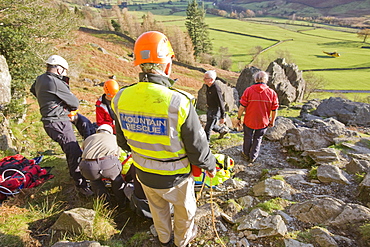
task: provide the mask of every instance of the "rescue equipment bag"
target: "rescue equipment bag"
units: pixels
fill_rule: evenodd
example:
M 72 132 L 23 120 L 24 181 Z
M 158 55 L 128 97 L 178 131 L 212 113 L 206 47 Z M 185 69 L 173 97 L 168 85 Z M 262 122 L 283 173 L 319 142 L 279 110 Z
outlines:
M 226 155 L 222 154 L 213 154 L 216 158 L 216 170 L 217 170 L 216 174 L 214 178 L 212 178 L 212 186 L 216 186 L 222 183 L 228 179 L 233 175 L 234 160 L 230 157 Z M 199 173 L 198 170 L 195 170 L 195 174 L 193 171 L 194 181 L 195 179 L 195 185 L 200 185 L 205 184 L 205 186 L 210 187 L 211 183 L 210 182 L 210 178 L 206 175 L 205 171 L 202 171 L 199 176 L 196 176 L 197 173 Z M 194 166 L 191 167 L 194 168 Z
M 49 179 L 53 178 L 55 176 L 49 173 L 51 168 L 43 168 L 38 165 L 41 161 L 43 156 L 40 156 L 30 160 L 19 154 L 5 157 L 0 160 L 0 201 L 4 200 L 8 197 L 19 193 L 21 189 L 26 188 L 30 188 L 35 187 Z

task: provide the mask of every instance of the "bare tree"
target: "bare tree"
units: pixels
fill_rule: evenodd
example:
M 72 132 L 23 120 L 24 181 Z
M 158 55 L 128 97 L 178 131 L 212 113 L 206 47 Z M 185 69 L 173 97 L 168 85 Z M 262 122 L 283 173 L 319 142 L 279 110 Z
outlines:
M 305 91 L 304 94 L 304 98 L 307 99 L 310 97 L 311 93 L 312 93 L 317 89 L 323 89 L 327 82 L 323 76 L 315 74 L 311 71 L 306 71 L 308 72 L 304 72 L 303 76 L 306 83 Z
M 357 33 L 357 34 L 359 38 L 363 38 L 363 43 L 365 43 L 367 38 L 370 34 L 370 29 L 366 28 L 361 30 Z

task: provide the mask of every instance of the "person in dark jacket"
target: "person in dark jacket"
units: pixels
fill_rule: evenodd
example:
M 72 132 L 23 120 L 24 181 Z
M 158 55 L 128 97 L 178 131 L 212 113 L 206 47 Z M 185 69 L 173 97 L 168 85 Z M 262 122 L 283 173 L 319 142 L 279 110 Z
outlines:
M 68 116 L 70 112 L 78 109 L 79 105 L 79 101 L 75 95 L 74 96 L 70 90 L 69 83 L 69 77 L 66 76 L 69 67 L 67 61 L 59 55 L 52 55 L 46 60 L 47 72 L 39 76 L 31 87 L 31 92 L 36 96 L 40 109 L 43 125 L 46 132 L 52 140 L 58 142 L 66 156 L 70 176 L 72 177 L 75 182 L 76 189 L 81 193 L 87 196 L 91 196 L 94 194 L 89 187 L 86 180 L 81 174 L 82 173 L 76 171 L 79 163 L 78 162 L 82 153 L 81 149 L 76 139 L 71 121 Z
M 216 80 L 217 74 L 213 69 L 209 71 L 205 72 L 203 80 L 207 87 L 206 93 L 207 111 L 207 122 L 204 129 L 205 130 L 208 142 L 210 141 L 211 132 L 212 130 L 216 132 L 220 133 L 219 139 L 223 138 L 229 131 L 227 127 L 223 125 L 225 121 L 225 105 L 221 89 Z M 218 120 L 220 125 L 217 124 Z
M 116 125 L 117 142 L 123 149 L 131 152 L 138 180 L 141 184 L 149 204 L 150 210 L 154 224 L 161 246 L 172 246 L 172 235 L 175 246 L 184 247 L 196 237 L 197 229 L 195 222 L 196 202 L 194 193 L 194 179 L 191 172 L 191 165 L 197 166 L 205 170 L 208 176 L 214 177 L 216 172 L 214 155 L 210 151 L 205 134 L 200 123 L 191 99 L 184 92 L 171 88 L 174 83 L 170 76 L 174 54 L 171 44 L 164 34 L 154 31 L 148 31 L 139 36 L 135 43 L 134 50 L 135 58 L 134 65 L 140 65 L 142 71 L 139 75 L 139 82 L 130 86 L 122 88 L 113 98 L 112 107 L 117 118 Z M 174 209 L 173 228 L 171 218 L 171 203 Z

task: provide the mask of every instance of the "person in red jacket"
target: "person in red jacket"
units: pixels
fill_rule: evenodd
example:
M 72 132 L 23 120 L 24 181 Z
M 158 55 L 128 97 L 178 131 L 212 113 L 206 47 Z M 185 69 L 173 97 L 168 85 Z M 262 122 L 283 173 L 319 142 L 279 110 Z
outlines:
M 258 156 L 263 136 L 266 133 L 267 127 L 274 127 L 275 121 L 279 105 L 277 93 L 266 85 L 268 81 L 269 75 L 263 71 L 258 71 L 254 76 L 255 84 L 247 88 L 244 92 L 240 100 L 240 105 L 237 118 L 238 122 L 238 125 L 241 125 L 241 117 L 244 111 L 245 112 L 243 124 L 244 136 L 243 151 L 242 155 L 250 162 L 254 162 Z
M 96 105 L 96 122 L 99 127 L 103 124 L 107 124 L 111 126 L 113 128 L 114 134 L 116 134 L 115 125 L 114 118 L 113 120 L 114 113 L 111 108 L 111 101 L 112 99 L 118 91 L 119 87 L 118 83 L 115 80 L 111 79 L 104 83 L 104 91 L 105 93 L 97 100 Z

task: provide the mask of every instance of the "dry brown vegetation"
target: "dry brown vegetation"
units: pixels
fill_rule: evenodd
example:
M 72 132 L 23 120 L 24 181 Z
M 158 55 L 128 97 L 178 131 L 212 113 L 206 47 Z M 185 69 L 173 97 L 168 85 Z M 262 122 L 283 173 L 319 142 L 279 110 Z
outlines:
M 115 75 L 121 86 L 129 85 L 138 81 L 139 67 L 133 65 L 132 58 L 128 55 L 133 52 L 132 45 L 121 38 L 112 34 L 107 35 L 105 34 L 95 35 L 79 31 L 75 31 L 73 41 L 67 44 L 59 45 L 57 53 L 65 56 L 70 64 L 71 88 L 73 93 L 81 100 L 87 101 L 87 104 L 81 106 L 80 110 L 82 114 L 86 115 L 90 120 L 95 121 L 94 108 L 96 100 L 103 92 L 102 88 L 86 83 L 86 79 L 95 80 L 102 82 L 106 81 L 110 75 Z M 203 83 L 203 73 L 199 71 L 186 68 L 180 66 L 174 65 L 172 71 L 171 78 L 178 79 L 174 87 L 184 90 L 196 96 Z M 234 86 L 239 74 L 234 72 L 225 71 L 206 64 L 198 64 L 195 66 L 208 70 L 216 70 L 219 76 Z M 97 48 L 102 48 L 109 53 L 105 54 Z

